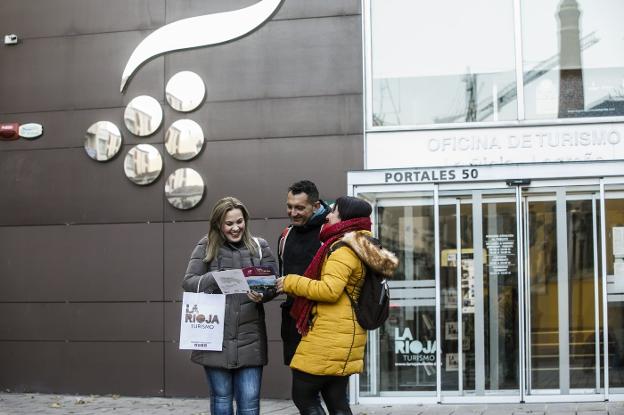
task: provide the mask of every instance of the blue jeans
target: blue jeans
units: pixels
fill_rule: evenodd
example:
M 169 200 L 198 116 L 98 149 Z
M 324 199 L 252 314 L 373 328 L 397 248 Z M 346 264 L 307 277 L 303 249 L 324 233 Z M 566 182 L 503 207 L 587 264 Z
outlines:
M 260 411 L 260 391 L 263 366 L 256 367 L 246 367 L 238 369 L 227 369 L 204 367 L 209 385 L 211 390 L 210 401 L 210 405 L 211 415 L 233 415 L 233 398 L 236 402 L 237 408 L 236 415 L 259 415 Z

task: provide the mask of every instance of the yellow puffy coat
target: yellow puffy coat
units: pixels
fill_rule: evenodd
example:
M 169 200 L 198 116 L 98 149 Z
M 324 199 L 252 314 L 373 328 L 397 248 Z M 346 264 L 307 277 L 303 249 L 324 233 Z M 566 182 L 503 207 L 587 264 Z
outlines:
M 314 375 L 323 375 L 344 376 L 362 372 L 367 333 L 358 323 L 349 299 L 345 292 L 345 287 L 354 300 L 358 298 L 364 275 L 364 266 L 362 262 L 350 247 L 343 245 L 326 258 L 322 266 L 320 281 L 293 274 L 287 275 L 284 280 L 284 292 L 307 298 L 317 302 L 312 311 L 312 325 L 307 335 L 303 337 L 290 364 L 291 368 Z M 370 232 L 360 231 L 366 235 Z

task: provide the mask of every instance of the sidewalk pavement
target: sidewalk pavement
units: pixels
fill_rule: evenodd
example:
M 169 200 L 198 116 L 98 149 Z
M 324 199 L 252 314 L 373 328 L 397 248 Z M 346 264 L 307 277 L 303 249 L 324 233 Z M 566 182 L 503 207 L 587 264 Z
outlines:
M 121 397 L 116 395 L 108 396 L 82 396 L 20 393 L 0 393 L 0 415 L 32 414 L 97 414 L 112 413 L 122 415 L 138 414 L 145 415 L 177 414 L 184 415 L 210 415 L 208 399 L 155 398 Z M 624 402 L 601 402 L 597 403 L 512 404 L 434 405 L 383 405 L 352 405 L 353 415 L 526 415 L 624 415 Z M 264 399 L 261 404 L 261 414 L 280 415 L 297 415 L 298 411 L 291 401 Z

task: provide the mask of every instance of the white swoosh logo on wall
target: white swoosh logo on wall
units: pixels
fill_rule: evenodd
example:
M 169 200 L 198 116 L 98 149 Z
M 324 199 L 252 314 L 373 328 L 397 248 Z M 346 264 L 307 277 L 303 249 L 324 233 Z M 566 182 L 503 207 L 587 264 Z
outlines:
M 142 64 L 154 57 L 168 52 L 213 45 L 227 42 L 244 36 L 261 26 L 265 22 L 276 12 L 284 0 L 262 0 L 255 4 L 238 10 L 199 16 L 179 20 L 161 27 L 149 35 L 135 48 L 128 61 L 122 75 L 120 92 L 123 92 L 130 78 Z

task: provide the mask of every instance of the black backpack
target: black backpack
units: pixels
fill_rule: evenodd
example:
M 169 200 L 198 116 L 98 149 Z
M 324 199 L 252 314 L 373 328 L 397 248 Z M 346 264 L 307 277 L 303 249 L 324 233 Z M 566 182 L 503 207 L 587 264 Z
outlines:
M 363 329 L 370 330 L 374 330 L 380 327 L 387 319 L 389 315 L 390 295 L 389 288 L 385 276 L 369 267 L 365 262 L 365 271 L 364 281 L 361 289 L 359 298 L 355 301 L 345 288 L 345 292 L 350 300 L 358 322 Z M 346 246 L 345 242 L 338 242 L 330 249 L 330 254 L 341 246 Z M 380 244 L 375 238 L 370 238 L 378 247 Z

